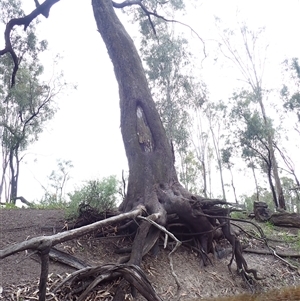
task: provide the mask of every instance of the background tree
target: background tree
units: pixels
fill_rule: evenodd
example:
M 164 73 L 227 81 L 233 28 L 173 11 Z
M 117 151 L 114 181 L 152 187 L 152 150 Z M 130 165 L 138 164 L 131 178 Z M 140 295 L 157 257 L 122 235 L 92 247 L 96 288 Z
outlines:
M 299 126 L 300 116 L 300 91 L 299 93 L 300 85 L 300 66 L 297 58 L 293 58 L 290 60 L 285 60 L 283 64 L 284 66 L 284 72 L 285 78 L 283 86 L 280 92 L 282 101 L 283 101 L 283 106 L 285 109 L 287 111 L 295 113 L 297 117 L 297 121 L 295 123 L 294 129 L 300 134 Z
M 209 105 L 207 88 L 203 85 L 203 97 L 196 98 L 193 108 L 194 112 L 193 116 L 193 127 L 189 130 L 194 132 L 189 134 L 192 138 L 193 149 L 200 165 L 200 169 L 202 177 L 202 194 L 206 197 L 212 197 L 211 180 L 211 165 L 213 157 L 213 148 L 210 146 L 211 132 L 209 129 L 209 121 L 207 124 L 207 117 L 205 107 L 207 105 Z
M 231 176 L 231 186 L 233 191 L 234 197 L 235 202 L 238 204 L 238 202 L 235 185 L 234 184 L 234 180 L 232 168 L 234 165 L 233 161 L 232 163 L 233 146 L 228 146 L 226 147 L 221 149 L 221 153 L 222 163 L 229 171 Z M 227 141 L 227 145 L 230 145 L 230 143 L 228 139 Z
M 236 126 L 235 134 L 238 137 L 242 152 L 242 157 L 247 161 L 256 161 L 267 176 L 272 193 L 275 206 L 278 207 L 278 204 L 275 187 L 273 183 L 272 172 L 273 168 L 273 164 L 269 142 L 269 137 L 272 137 L 272 141 L 275 141 L 274 134 L 275 132 L 272 125 L 272 120 L 269 119 L 265 121 L 262 118 L 259 111 L 255 107 L 255 97 L 253 94 L 243 90 L 241 93 L 234 95 L 235 103 L 231 112 L 231 119 Z
M 225 201 L 226 199 L 225 185 L 224 181 L 222 161 L 222 148 L 221 144 L 224 137 L 223 129 L 225 116 L 225 105 L 221 102 L 217 104 L 212 103 L 208 103 L 204 110 L 209 126 L 209 130 L 211 134 L 214 151 L 217 163 L 217 167 L 219 171 L 220 181 L 222 192 L 222 196 Z
M 67 201 L 65 197 L 65 191 L 67 183 L 71 177 L 70 173 L 72 168 L 74 167 L 72 162 L 70 160 L 66 160 L 58 159 L 57 162 L 57 166 L 55 170 L 52 170 L 51 174 L 48 176 L 48 180 L 50 188 L 45 186 L 41 184 L 41 185 L 45 192 L 45 194 L 43 198 L 40 202 L 43 206 L 60 205 L 66 204 Z
M 295 189 L 295 185 L 294 180 L 288 177 L 282 177 L 281 180 L 283 184 L 283 190 L 285 197 L 287 205 L 288 210 L 291 212 L 295 212 L 300 213 L 300 210 L 299 194 L 297 189 Z
M 148 17 L 140 10 L 140 14 L 135 18 L 139 20 L 141 36 L 142 35 L 140 52 L 142 58 L 146 64 L 145 69 L 150 88 L 157 108 L 168 137 L 173 144 L 176 161 L 176 168 L 178 172 L 180 181 L 188 189 L 197 190 L 197 177 L 200 172 L 196 173 L 199 166 L 193 158 L 191 151 L 191 138 L 190 129 L 192 125 L 192 117 L 190 111 L 196 101 L 200 104 L 199 96 L 201 85 L 197 84 L 191 72 L 193 59 L 189 49 L 188 41 L 180 36 L 175 34 L 174 26 L 167 23 L 161 19 L 155 19 L 150 23 Z M 183 1 L 178 1 L 172 4 L 171 10 L 183 9 Z M 148 8 L 155 9 L 157 5 L 156 1 L 149 1 Z M 172 18 L 175 13 L 171 13 Z
M 263 29 L 259 29 L 256 33 L 250 29 L 244 25 L 240 27 L 239 32 L 240 41 L 243 45 L 240 51 L 234 46 L 236 41 L 234 41 L 234 31 L 230 30 L 224 30 L 221 36 L 220 48 L 226 58 L 235 64 L 249 88 L 252 94 L 253 100 L 258 104 L 263 124 L 267 129 L 270 125 L 267 111 L 265 107 L 265 103 L 268 93 L 268 92 L 263 85 L 263 76 L 265 65 L 266 52 L 267 46 L 263 47 L 259 44 L 259 39 L 263 33 Z M 274 195 L 274 201 L 278 206 L 280 208 L 285 209 L 285 204 L 283 192 L 280 181 L 274 147 L 272 131 L 267 132 L 269 154 L 272 173 L 275 181 L 276 192 L 276 196 Z
M 33 22 L 28 27 L 26 33 L 21 32 L 19 27 L 12 31 L 10 35 L 12 46 L 18 59 L 18 73 L 16 74 L 13 87 L 11 84 L 14 62 L 11 56 L 7 53 L 2 56 L 0 64 L 0 95 L 1 99 L 0 104 L 0 120 L 3 162 L 0 189 L 1 194 L 6 182 L 10 184 L 6 186 L 10 191 L 5 192 L 6 203 L 10 201 L 14 203 L 18 195 L 18 184 L 20 172 L 20 163 L 28 146 L 38 139 L 39 134 L 42 132 L 44 124 L 53 117 L 56 110 L 56 106 L 54 102 L 54 98 L 61 90 L 64 85 L 61 81 L 60 77 L 56 77 L 51 81 L 46 83 L 41 80 L 43 72 L 43 68 L 38 59 L 39 54 L 47 49 L 47 42 L 44 40 L 39 42 L 35 33 L 35 23 Z M 23 17 L 24 13 L 22 10 L 20 1 L 3 1 L 1 3 L 4 9 L 0 19 L 4 24 L 13 17 Z

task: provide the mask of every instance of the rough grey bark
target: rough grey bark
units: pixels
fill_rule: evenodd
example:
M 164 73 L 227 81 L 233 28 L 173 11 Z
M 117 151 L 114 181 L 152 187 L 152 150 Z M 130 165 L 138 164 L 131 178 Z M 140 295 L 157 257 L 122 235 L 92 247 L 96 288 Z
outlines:
M 275 182 L 276 193 L 274 197 L 275 206 L 285 210 L 286 210 L 285 200 L 284 198 L 283 191 L 279 175 L 277 162 L 273 145 L 274 144 L 272 134 L 268 132 L 268 146 L 270 154 L 270 161 L 272 165 L 272 169 L 273 175 Z M 259 103 L 265 125 L 267 126 L 268 121 L 267 120 L 267 116 L 264 105 L 262 97 L 262 93 L 261 88 L 259 82 L 257 82 L 257 88 L 258 92 L 256 93 L 257 95 L 257 99 Z
M 121 211 L 128 211 L 135 207 L 140 203 L 144 204 L 150 212 L 163 212 L 165 211 L 159 202 L 155 190 L 157 185 L 166 183 L 170 185 L 178 182 L 174 166 L 174 159 L 171 146 L 169 143 L 164 129 L 150 92 L 142 64 L 142 63 L 132 40 L 117 17 L 112 6 L 111 1 L 100 1 L 92 0 L 95 17 L 99 31 L 107 47 L 109 55 L 113 63 L 116 77 L 119 85 L 120 104 L 121 114 L 121 127 L 123 140 L 129 165 L 129 176 L 127 196 L 121 207 Z

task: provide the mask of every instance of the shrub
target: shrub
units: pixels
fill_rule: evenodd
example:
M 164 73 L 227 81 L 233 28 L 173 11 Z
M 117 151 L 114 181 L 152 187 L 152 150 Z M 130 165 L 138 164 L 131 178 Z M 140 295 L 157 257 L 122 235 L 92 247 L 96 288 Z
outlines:
M 93 180 L 87 181 L 85 185 L 81 188 L 73 192 L 68 194 L 71 201 L 70 202 L 66 211 L 67 218 L 76 218 L 78 215 L 78 209 L 80 205 L 88 205 L 93 208 L 100 212 L 108 211 L 114 209 L 116 206 L 118 191 L 119 183 L 115 176 L 111 176 L 98 180 Z

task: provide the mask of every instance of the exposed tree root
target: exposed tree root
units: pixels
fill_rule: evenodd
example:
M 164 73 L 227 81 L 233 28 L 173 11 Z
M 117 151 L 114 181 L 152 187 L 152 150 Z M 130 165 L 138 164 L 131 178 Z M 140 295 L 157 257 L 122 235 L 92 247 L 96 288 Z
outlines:
M 69 276 L 67 280 L 63 284 L 70 282 L 69 286 L 72 288 L 82 287 L 82 282 L 89 281 L 91 277 L 95 278 L 84 290 L 80 296 L 76 301 L 81 301 L 85 299 L 88 295 L 97 285 L 106 280 L 111 280 L 114 278 L 121 276 L 139 291 L 147 300 L 160 301 L 161 300 L 152 287 L 146 276 L 142 270 L 137 265 L 127 264 L 108 264 L 98 267 L 93 267 L 78 271 Z

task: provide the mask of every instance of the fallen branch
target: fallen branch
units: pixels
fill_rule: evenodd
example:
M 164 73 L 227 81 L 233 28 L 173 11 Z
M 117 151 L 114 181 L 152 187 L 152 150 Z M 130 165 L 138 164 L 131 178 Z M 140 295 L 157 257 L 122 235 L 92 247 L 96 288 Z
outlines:
M 84 268 L 89 267 L 90 265 L 72 255 L 62 251 L 55 248 L 51 248 L 49 254 L 50 259 L 60 262 L 74 268 L 78 270 Z
M 58 244 L 87 234 L 103 226 L 113 223 L 121 221 L 125 219 L 134 218 L 142 214 L 144 208 L 142 206 L 130 212 L 117 215 L 107 219 L 99 221 L 89 225 L 84 226 L 80 228 L 70 230 L 65 232 L 59 233 L 49 236 L 45 236 L 35 237 L 26 241 L 10 246 L 4 249 L 0 250 L 0 259 L 2 259 L 18 252 L 30 249 L 35 250 L 42 251 L 48 247 L 52 247 Z

